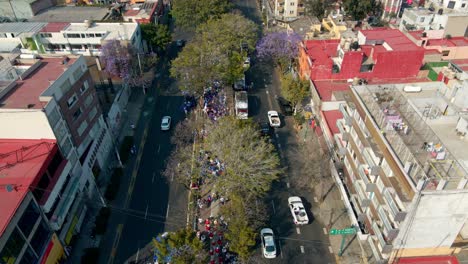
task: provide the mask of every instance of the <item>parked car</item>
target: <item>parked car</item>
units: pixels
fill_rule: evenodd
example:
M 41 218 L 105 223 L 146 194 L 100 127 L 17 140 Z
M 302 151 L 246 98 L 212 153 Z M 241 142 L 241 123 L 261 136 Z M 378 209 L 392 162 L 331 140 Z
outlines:
M 270 110 L 272 111 L 268 111 L 268 117 L 269 123 L 271 127 L 280 127 L 281 125 L 281 121 L 277 111 L 276 111 Z
M 250 67 L 251 63 L 250 57 L 246 57 L 246 59 L 244 61 L 243 65 L 244 69 L 248 69 Z
M 164 131 L 170 130 L 171 124 L 171 117 L 169 116 L 164 116 L 162 119 L 161 126 L 161 130 Z
M 269 228 L 263 228 L 261 231 L 261 235 L 262 251 L 265 258 L 276 258 L 276 248 L 273 230 Z
M 185 44 L 185 40 L 181 39 L 180 39 L 176 41 L 176 45 L 179 47 L 183 47 Z
M 309 223 L 309 219 L 306 211 L 301 198 L 297 196 L 293 196 L 288 198 L 288 202 L 290 210 L 294 220 L 294 224 L 299 225 L 304 225 Z
M 292 103 L 282 97 L 278 97 L 276 98 L 280 107 L 282 114 L 286 116 L 290 116 L 293 115 L 294 111 L 293 108 Z
M 260 132 L 262 136 L 266 136 L 269 135 L 270 131 L 270 126 L 268 122 L 261 122 L 260 125 Z

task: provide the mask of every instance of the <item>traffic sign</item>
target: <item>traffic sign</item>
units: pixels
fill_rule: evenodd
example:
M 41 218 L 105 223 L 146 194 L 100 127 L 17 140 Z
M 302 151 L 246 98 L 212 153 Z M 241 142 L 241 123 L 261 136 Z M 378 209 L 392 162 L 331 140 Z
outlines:
M 356 232 L 355 228 L 346 228 L 344 229 L 331 229 L 329 233 L 331 234 L 329 235 L 342 235 L 355 234 Z

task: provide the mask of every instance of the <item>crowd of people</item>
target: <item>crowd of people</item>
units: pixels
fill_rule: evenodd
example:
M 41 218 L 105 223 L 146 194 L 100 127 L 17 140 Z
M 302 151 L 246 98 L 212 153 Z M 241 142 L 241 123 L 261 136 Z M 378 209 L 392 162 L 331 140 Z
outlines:
M 208 116 L 211 120 L 215 121 L 221 117 L 227 115 L 228 113 L 226 105 L 226 96 L 225 92 L 216 85 L 213 86 L 206 89 L 203 95 L 203 99 L 204 103 L 203 106 L 203 110 Z

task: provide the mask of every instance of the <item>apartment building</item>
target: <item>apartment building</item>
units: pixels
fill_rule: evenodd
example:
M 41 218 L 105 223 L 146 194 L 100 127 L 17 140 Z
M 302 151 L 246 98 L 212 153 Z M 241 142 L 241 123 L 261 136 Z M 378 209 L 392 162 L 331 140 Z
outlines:
M 351 85 L 348 96 L 342 97 L 339 106 L 342 118 L 337 115 L 332 116 L 336 121 L 334 125 L 321 124 L 331 128 L 332 134 L 330 145 L 334 151 L 336 159 L 343 164 L 344 175 L 340 176 L 335 169 L 331 170 L 346 205 L 351 222 L 356 228 L 360 242 L 371 248 L 374 256 L 378 263 L 401 263 L 399 260 L 407 257 L 452 255 L 468 245 L 468 151 L 468 143 L 465 138 L 467 130 L 466 100 L 468 93 L 468 86 L 447 86 L 441 82 L 424 83 L 363 85 Z
M 128 4 L 125 11 L 123 14 L 123 20 L 127 22 L 136 22 L 140 24 L 147 24 L 149 23 L 154 24 L 160 24 L 159 18 L 163 15 L 164 11 L 164 6 L 162 0 L 157 0 L 155 1 L 147 1 L 144 3 L 140 3 L 129 5 Z
M 0 138 L 32 139 L 47 138 L 56 140 L 64 159 L 68 161 L 70 168 L 70 172 L 60 178 L 57 193 L 61 198 L 57 205 L 47 204 L 46 210 L 50 206 L 52 214 L 50 218 L 50 224 L 53 230 L 57 231 L 60 239 L 68 244 L 71 238 L 67 233 L 69 228 L 76 225 L 83 207 L 84 198 L 97 196 L 95 177 L 104 167 L 111 151 L 112 145 L 110 134 L 104 121 L 90 74 L 83 56 L 47 57 L 37 58 L 33 55 L 20 55 L 16 54 L 6 58 L 10 64 L 8 79 L 1 81 L 0 94 L 0 122 L 9 125 L 1 128 Z
M 468 0 L 428 0 L 425 5 L 428 7 L 432 7 L 436 9 L 438 8 L 451 9 L 451 10 L 464 11 L 464 12 L 468 11 Z
M 119 40 L 124 45 L 131 45 L 138 51 L 142 50 L 142 35 L 138 23 L 98 23 L 90 21 L 80 23 L 56 22 L 47 23 L 37 22 L 11 23 L 1 24 L 0 37 L 0 46 L 12 43 L 19 43 L 23 52 L 39 54 L 75 54 L 89 56 L 99 56 L 102 45 L 107 41 L 115 39 Z
M 446 36 L 455 37 L 468 37 L 468 14 L 465 12 L 456 12 L 444 11 L 442 8 L 437 11 L 432 9 L 420 8 L 406 8 L 400 21 L 399 29 L 403 32 L 409 32 L 421 30 L 425 32 L 426 37 L 433 39 L 440 39 L 448 37 Z
M 272 2 L 275 18 L 279 20 L 285 20 L 283 21 L 293 20 L 299 17 L 304 15 L 305 9 L 304 5 L 303 0 L 274 0 L 274 2 Z
M 62 157 L 55 140 L 43 139 L 0 139 L 0 172 L 2 176 L 0 180 L 0 208 L 1 212 L 0 217 L 0 263 L 57 263 L 66 258 L 64 248 L 54 231 L 50 228 L 48 216 L 46 212 L 46 203 L 56 203 L 59 199 L 55 191 L 59 179 L 71 169 L 65 168 L 70 164 Z

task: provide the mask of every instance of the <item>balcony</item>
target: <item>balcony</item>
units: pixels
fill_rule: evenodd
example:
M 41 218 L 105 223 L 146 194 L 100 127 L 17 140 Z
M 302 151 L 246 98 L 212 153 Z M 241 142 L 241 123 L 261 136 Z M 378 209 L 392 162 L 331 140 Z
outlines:
M 53 214 L 50 220 L 51 225 L 54 230 L 59 230 L 61 227 L 75 198 L 79 185 L 80 177 L 72 177 L 59 201 L 58 205 Z
M 393 246 L 387 242 L 382 233 L 382 231 L 376 222 L 374 222 L 373 224 L 372 222 L 372 227 L 374 234 L 374 236 L 372 236 L 373 240 L 376 241 L 379 247 L 380 251 L 384 254 L 387 254 L 392 252 Z
M 372 192 L 376 191 L 376 184 L 374 183 L 376 179 L 376 176 L 374 176 L 370 175 L 370 171 L 369 166 L 360 164 L 358 167 L 358 171 L 359 175 L 364 182 L 366 186 L 365 191 L 368 192 Z
M 353 182 L 354 188 L 357 194 L 357 197 L 361 207 L 366 207 L 370 206 L 371 202 L 364 188 L 365 188 L 364 183 L 362 180 L 357 180 Z
M 344 119 L 338 119 L 336 122 L 336 124 L 344 141 L 348 141 L 350 136 L 349 133 L 350 131 L 348 127 L 346 127 Z
M 343 116 L 345 121 L 345 123 L 347 126 L 351 126 L 352 124 L 352 110 L 345 104 L 340 104 L 339 107 L 339 109 Z
M 402 203 L 397 196 L 391 194 L 393 193 L 392 188 L 385 188 L 382 193 L 383 197 L 389 208 L 391 212 L 391 214 L 395 221 L 402 222 L 405 218 L 407 213 L 404 210 Z
M 381 169 L 379 165 L 381 163 L 382 159 L 382 157 L 377 157 L 371 147 L 365 147 L 362 152 L 362 156 L 363 156 L 365 161 L 369 167 L 370 171 L 370 174 L 375 175 L 379 175 Z

